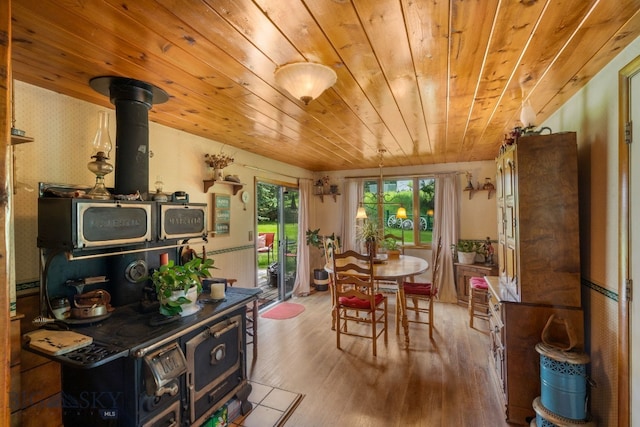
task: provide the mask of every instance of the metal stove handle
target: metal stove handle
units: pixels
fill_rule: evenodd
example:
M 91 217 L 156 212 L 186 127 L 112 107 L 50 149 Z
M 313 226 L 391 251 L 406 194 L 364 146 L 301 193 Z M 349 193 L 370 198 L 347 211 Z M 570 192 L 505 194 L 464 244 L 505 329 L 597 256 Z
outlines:
M 226 333 L 236 328 L 238 328 L 239 325 L 237 321 L 232 321 L 231 323 L 222 329 L 215 331 L 214 328 L 210 328 L 209 331 L 212 336 L 217 339 L 219 338 Z

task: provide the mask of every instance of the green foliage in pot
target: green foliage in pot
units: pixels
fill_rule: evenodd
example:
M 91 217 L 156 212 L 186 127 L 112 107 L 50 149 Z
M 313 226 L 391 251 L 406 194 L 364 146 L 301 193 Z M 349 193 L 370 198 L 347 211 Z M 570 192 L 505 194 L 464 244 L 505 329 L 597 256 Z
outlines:
M 321 256 L 324 256 L 324 238 L 329 238 L 335 241 L 339 244 L 340 238 L 335 236 L 335 233 L 325 236 L 319 234 L 320 229 L 313 230 L 309 229 L 306 232 L 306 245 L 311 246 L 318 248 L 321 252 Z
M 399 247 L 398 242 L 396 239 L 390 238 L 386 238 L 381 242 L 381 246 L 388 251 L 399 251 Z
M 205 277 L 211 277 L 210 270 L 215 268 L 213 259 L 208 259 L 194 258 L 189 261 L 181 265 L 176 265 L 172 259 L 166 265 L 162 265 L 152 273 L 151 278 L 154 285 L 159 301 L 171 297 L 173 292 L 182 291 L 186 294 L 191 287 L 196 286 L 198 295 L 202 290 L 201 279 Z M 172 316 L 182 311 L 181 305 L 193 302 L 183 296 L 173 301 L 166 300 L 161 306 L 160 311 L 163 315 Z
M 362 225 L 357 226 L 357 232 L 356 234 L 358 239 L 365 242 L 376 242 L 380 239 L 380 235 L 378 226 L 377 222 L 373 221 L 367 221 L 366 219 Z
M 323 249 L 323 245 L 322 238 L 319 234 L 320 229 L 313 230 L 309 229 L 306 232 L 306 243 L 307 245 L 315 247 L 321 250 Z
M 477 241 L 471 240 L 464 240 L 460 239 L 457 244 L 452 244 L 451 249 L 455 252 L 476 252 L 480 249 L 480 245 Z

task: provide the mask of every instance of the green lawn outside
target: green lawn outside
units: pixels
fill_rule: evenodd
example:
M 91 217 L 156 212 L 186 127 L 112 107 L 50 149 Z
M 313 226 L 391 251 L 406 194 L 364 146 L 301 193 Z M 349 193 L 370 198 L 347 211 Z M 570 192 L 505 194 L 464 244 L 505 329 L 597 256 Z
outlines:
M 421 244 L 432 243 L 432 231 L 420 231 L 420 240 Z M 392 234 L 398 237 L 402 237 L 402 230 L 395 228 L 385 228 L 385 234 Z M 406 243 L 414 243 L 408 239 L 411 235 L 413 231 L 411 230 L 405 230 L 404 235 Z
M 274 242 L 274 255 L 271 259 L 271 263 L 277 261 L 278 256 L 277 252 L 278 244 L 278 235 L 277 233 L 278 227 L 276 222 L 259 222 L 257 229 L 257 233 L 275 233 Z M 297 224 L 287 224 L 285 227 L 285 234 L 290 242 L 295 242 L 297 238 Z M 258 254 L 258 268 L 265 268 L 269 266 L 267 254 Z
M 270 258 L 272 263 L 276 261 L 278 257 L 277 250 L 278 247 L 277 222 L 262 222 L 258 224 L 258 233 L 275 233 L 274 244 L 274 257 Z M 288 236 L 288 240 L 295 241 L 297 237 L 297 228 L 296 224 L 287 224 L 285 228 L 286 235 Z M 267 268 L 269 264 L 267 254 L 258 254 L 258 268 Z M 432 231 L 421 231 L 420 234 L 421 243 L 430 243 L 432 240 Z M 402 233 L 402 229 L 389 228 L 385 229 L 385 234 L 393 234 L 400 237 Z M 405 230 L 405 239 L 412 232 Z

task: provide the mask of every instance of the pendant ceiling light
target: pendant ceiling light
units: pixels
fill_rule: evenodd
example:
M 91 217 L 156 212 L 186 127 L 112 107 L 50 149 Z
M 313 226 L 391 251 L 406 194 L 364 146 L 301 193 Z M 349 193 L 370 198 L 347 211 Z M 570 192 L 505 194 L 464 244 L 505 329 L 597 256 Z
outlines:
M 337 76 L 333 69 L 324 65 L 315 63 L 291 63 L 277 68 L 275 72 L 275 79 L 277 84 L 288 92 L 297 99 L 300 99 L 306 106 L 312 100 L 318 97 L 327 89 L 335 84 Z

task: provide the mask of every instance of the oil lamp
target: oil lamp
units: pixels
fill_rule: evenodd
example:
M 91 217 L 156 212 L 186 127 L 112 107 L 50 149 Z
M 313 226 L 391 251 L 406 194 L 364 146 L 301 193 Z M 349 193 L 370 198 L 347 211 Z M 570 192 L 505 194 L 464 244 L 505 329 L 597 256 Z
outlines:
M 110 199 L 111 195 L 104 185 L 104 176 L 112 172 L 114 168 L 112 164 L 108 163 L 109 158 L 109 154 L 112 148 L 112 145 L 108 129 L 108 116 L 106 111 L 99 111 L 99 125 L 93 141 L 93 154 L 91 157 L 93 161 L 89 162 L 87 166 L 90 171 L 96 175 L 96 181 L 94 187 L 88 192 L 88 196 L 92 199 Z

